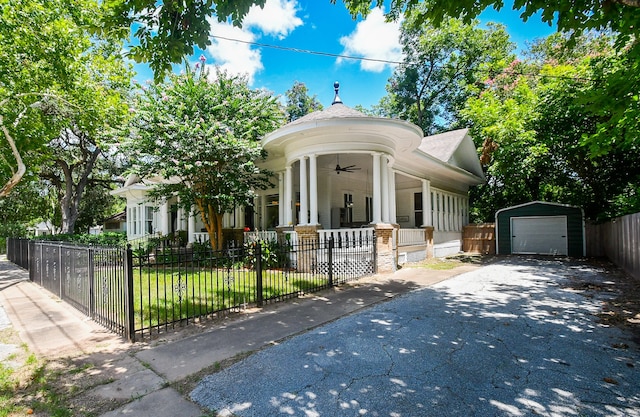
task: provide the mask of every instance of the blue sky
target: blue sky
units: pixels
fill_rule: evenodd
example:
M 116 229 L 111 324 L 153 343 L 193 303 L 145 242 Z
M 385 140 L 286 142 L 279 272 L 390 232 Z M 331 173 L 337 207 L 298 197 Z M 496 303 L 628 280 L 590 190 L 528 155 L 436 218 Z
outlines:
M 380 10 L 375 9 L 366 19 L 353 20 L 340 0 L 333 4 L 328 0 L 268 0 L 263 10 L 254 6 L 244 21 L 242 29 L 212 20 L 212 45 L 204 51 L 198 51 L 190 60 L 195 63 L 201 54 L 205 56 L 207 65 L 217 64 L 231 72 L 247 74 L 252 87 L 268 89 L 278 95 L 283 95 L 296 80 L 306 84 L 311 95 L 315 95 L 324 106 L 330 105 L 333 98 L 333 81 L 340 81 L 340 96 L 345 104 L 352 107 L 358 104 L 368 107 L 376 103 L 386 94 L 385 87 L 394 65 L 365 61 L 359 61 L 252 45 L 220 38 L 238 39 L 242 41 L 335 54 L 396 61 L 402 61 L 401 49 L 398 41 L 399 23 L 386 23 Z M 509 34 L 521 51 L 527 42 L 548 35 L 555 30 L 535 16 L 523 24 L 518 13 L 507 4 L 501 11 L 487 10 L 479 17 L 482 24 L 492 21 L 504 24 Z M 153 77 L 146 65 L 136 65 L 137 80 L 143 82 Z

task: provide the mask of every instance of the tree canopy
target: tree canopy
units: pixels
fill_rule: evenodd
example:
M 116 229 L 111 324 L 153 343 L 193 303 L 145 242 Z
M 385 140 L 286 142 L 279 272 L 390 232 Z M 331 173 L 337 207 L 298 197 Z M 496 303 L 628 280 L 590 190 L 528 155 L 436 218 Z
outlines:
M 286 100 L 286 105 L 285 109 L 287 116 L 287 120 L 290 122 L 295 120 L 311 112 L 324 109 L 322 105 L 318 100 L 316 96 L 309 96 L 308 89 L 304 83 L 297 81 L 295 81 L 292 87 L 285 92 Z
M 609 29 L 624 36 L 623 42 L 627 41 L 629 37 L 636 34 L 640 19 L 640 2 L 636 0 L 613 0 L 605 1 L 567 0 L 554 1 L 550 0 L 515 0 L 513 4 L 513 10 L 521 10 L 521 17 L 525 22 L 535 14 L 540 13 L 541 19 L 550 25 L 555 22 L 559 30 L 563 32 L 572 32 L 579 35 L 586 31 L 593 30 L 605 30 Z M 414 14 L 419 21 L 428 21 L 437 25 L 444 21 L 446 17 L 461 18 L 464 22 L 468 23 L 475 19 L 486 9 L 490 7 L 500 11 L 504 6 L 504 0 L 462 0 L 453 2 L 446 0 L 398 0 L 392 2 L 386 16 L 390 19 L 396 19 L 403 15 Z M 355 18 L 358 15 L 367 16 L 372 7 L 383 7 L 385 2 L 378 0 L 342 0 Z M 333 4 L 337 0 L 331 0 Z
M 584 98 L 601 93 L 597 74 L 617 63 L 619 58 L 610 37 L 599 35 L 587 35 L 571 40 L 572 48 L 567 47 L 568 37 L 556 35 L 532 45 L 530 58 L 524 61 L 514 61 L 497 75 L 486 80 L 486 88 L 479 96 L 470 98 L 461 113 L 465 124 L 472 128 L 472 135 L 482 150 L 481 159 L 486 168 L 487 184 L 472 190 L 474 215 L 477 220 L 491 221 L 496 210 L 512 205 L 534 200 L 554 201 L 583 207 L 588 219 L 601 220 L 640 210 L 637 185 L 640 181 L 640 169 L 634 161 L 640 159 L 640 149 L 626 146 L 626 142 L 619 132 L 612 131 L 609 136 L 612 146 L 607 153 L 593 155 L 588 139 L 597 133 L 601 115 L 590 106 L 585 105 Z
M 199 213 L 208 232 L 213 249 L 222 249 L 222 215 L 240 206 L 252 204 L 256 190 L 265 189 L 269 184 L 271 173 L 262 170 L 255 164 L 266 156 L 259 141 L 262 136 L 282 125 L 284 115 L 275 97 L 265 91 L 249 89 L 246 78 L 229 74 L 217 68 L 210 82 L 204 66 L 194 70 L 187 66 L 183 75 L 170 75 L 168 82 L 149 85 L 136 100 L 130 141 L 125 146 L 126 153 L 132 158 L 133 170 L 142 178 L 160 177 L 167 180 L 154 188 L 150 196 L 160 199 L 167 199 L 177 196 L 181 206 Z
M 455 123 L 457 111 L 462 107 L 467 97 L 477 91 L 475 84 L 486 78 L 487 74 L 503 66 L 513 58 L 512 53 L 514 47 L 503 27 L 498 25 L 493 25 L 486 29 L 479 28 L 477 22 L 465 24 L 455 19 L 446 19 L 438 28 L 422 23 L 410 16 L 403 23 L 401 29 L 401 42 L 407 63 L 398 67 L 386 87 L 390 97 L 380 103 L 380 109 L 386 104 L 390 116 L 411 121 L 421 127 L 425 134 L 432 134 L 450 127 Z
M 32 168 L 43 159 L 46 145 L 65 129 L 73 125 L 86 133 L 105 136 L 110 124 L 119 125 L 126 111 L 125 98 L 122 90 L 128 88 L 130 76 L 119 52 L 122 48 L 121 39 L 113 36 L 98 37 L 90 35 L 89 28 L 98 24 L 100 15 L 97 1 L 91 0 L 67 1 L 59 0 L 0 0 L 0 13 L 3 23 L 0 27 L 0 128 L 2 132 L 0 143 L 0 186 L 0 197 L 7 196 L 29 169 L 23 159 L 27 154 Z
M 104 15 L 102 23 L 96 27 L 102 32 L 117 30 L 121 37 L 126 38 L 131 29 L 139 42 L 131 47 L 130 56 L 138 62 L 148 62 L 159 82 L 173 64 L 180 63 L 184 57 L 194 54 L 194 44 L 203 50 L 211 43 L 210 39 L 211 25 L 208 19 L 214 16 L 222 23 L 230 19 L 234 25 L 239 26 L 252 5 L 264 6 L 266 0 L 192 0 L 159 2 L 155 0 L 105 0 L 102 4 Z

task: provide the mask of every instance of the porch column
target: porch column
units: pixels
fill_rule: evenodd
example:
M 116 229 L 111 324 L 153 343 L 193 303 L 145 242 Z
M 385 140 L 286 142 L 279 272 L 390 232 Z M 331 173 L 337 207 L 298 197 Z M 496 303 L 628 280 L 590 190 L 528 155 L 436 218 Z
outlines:
M 382 183 L 381 186 L 382 210 L 382 223 L 390 223 L 389 210 L 390 201 L 389 194 L 389 174 L 388 159 L 386 155 L 382 155 L 381 178 Z
M 394 171 L 390 165 L 389 168 L 389 202 L 390 220 L 392 224 L 397 224 L 396 207 L 396 183 L 395 181 L 396 175 Z
M 167 235 L 169 231 L 168 219 L 169 207 L 168 202 L 165 200 L 161 205 L 158 214 L 158 223 L 156 228 L 157 232 L 163 235 Z
M 445 231 L 450 231 L 451 229 L 451 220 L 450 222 L 451 216 L 450 199 L 448 195 L 444 195 L 444 199 L 445 225 Z
M 279 216 L 278 223 L 279 226 L 283 226 L 285 224 L 284 205 L 285 200 L 284 189 L 284 173 L 279 171 L 278 176 L 278 188 L 279 192 L 278 197 L 278 212 Z
M 372 180 L 373 187 L 373 224 L 381 223 L 381 172 L 380 160 L 381 154 L 377 153 L 373 153 L 373 182 Z
M 193 208 L 189 210 L 188 225 L 188 234 L 187 232 L 188 239 L 188 243 L 194 243 L 195 241 L 195 235 L 194 237 L 196 220 L 194 213 L 194 209 Z
M 240 229 L 244 228 L 244 207 L 239 207 L 237 205 L 234 211 L 234 225 L 236 229 Z
M 309 224 L 314 225 L 318 225 L 318 204 L 317 181 L 317 157 L 315 154 L 309 156 L 310 160 L 309 186 L 310 196 L 310 215 Z
M 285 213 L 284 224 L 285 226 L 289 226 L 293 225 L 293 215 L 292 217 L 293 205 L 292 203 L 293 199 L 293 185 L 292 172 L 292 168 L 290 165 L 286 167 L 285 176 L 285 188 L 284 193 L 285 197 L 284 206 Z
M 299 174 L 300 184 L 300 212 L 299 225 L 306 225 L 309 223 L 308 218 L 308 199 L 307 176 L 307 172 L 306 155 L 300 158 Z
M 430 180 L 422 180 L 422 196 L 423 218 L 423 222 L 422 226 L 432 226 L 432 218 L 431 201 Z
M 257 228 L 260 230 L 265 230 L 266 228 L 266 212 L 267 196 L 268 195 L 264 194 L 259 196 L 260 202 L 260 211 L 259 220 L 257 224 Z

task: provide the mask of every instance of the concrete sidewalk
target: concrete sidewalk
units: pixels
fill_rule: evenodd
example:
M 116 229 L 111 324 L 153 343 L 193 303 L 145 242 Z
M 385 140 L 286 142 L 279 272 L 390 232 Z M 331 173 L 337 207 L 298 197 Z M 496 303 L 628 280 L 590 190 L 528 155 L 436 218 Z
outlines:
M 131 415 L 157 417 L 201 417 L 205 412 L 174 389 L 176 383 L 224 361 L 246 353 L 255 351 L 390 298 L 446 279 L 480 267 L 476 265 L 467 265 L 449 270 L 437 270 L 404 268 L 394 274 L 378 275 L 301 298 L 274 304 L 235 315 L 220 323 L 209 326 L 197 334 L 179 338 L 173 337 L 148 343 L 137 343 L 132 346 L 103 329 L 68 305 L 38 286 L 28 281 L 28 273 L 4 259 L 0 259 L 0 309 L 4 309 L 21 338 L 35 353 L 47 357 L 104 352 L 109 368 L 119 370 L 113 373 L 113 382 L 93 388 L 89 394 L 101 399 L 132 400 L 119 408 L 102 415 L 108 417 Z

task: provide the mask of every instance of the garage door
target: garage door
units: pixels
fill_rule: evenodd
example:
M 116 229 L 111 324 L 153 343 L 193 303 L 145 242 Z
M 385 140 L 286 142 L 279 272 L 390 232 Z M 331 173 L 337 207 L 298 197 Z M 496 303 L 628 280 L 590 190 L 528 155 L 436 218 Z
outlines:
M 512 253 L 517 254 L 539 254 L 568 255 L 567 234 L 567 216 L 545 216 L 543 217 L 514 217 L 511 219 L 512 243 Z

